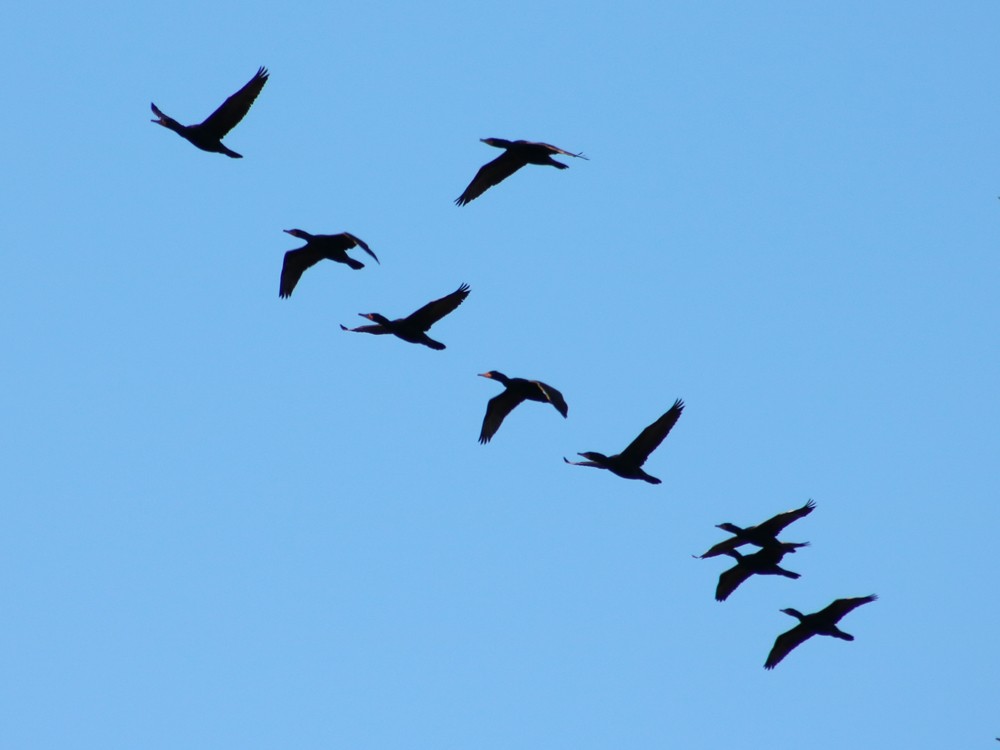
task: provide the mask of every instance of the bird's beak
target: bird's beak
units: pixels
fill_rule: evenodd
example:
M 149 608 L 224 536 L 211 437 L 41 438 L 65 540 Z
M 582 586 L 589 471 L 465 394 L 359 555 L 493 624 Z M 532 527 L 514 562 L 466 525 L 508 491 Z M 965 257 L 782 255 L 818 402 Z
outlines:
M 486 373 L 479 373 L 478 376 L 488 378 L 492 378 L 492 375 L 488 372 Z
M 291 234 L 295 230 L 282 230 L 283 232 Z

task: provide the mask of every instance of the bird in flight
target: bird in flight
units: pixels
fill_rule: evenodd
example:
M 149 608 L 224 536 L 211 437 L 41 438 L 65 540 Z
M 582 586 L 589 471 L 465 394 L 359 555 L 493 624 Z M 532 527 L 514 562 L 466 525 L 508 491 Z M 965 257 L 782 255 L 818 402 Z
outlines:
M 300 229 L 282 230 L 293 236 L 306 241 L 306 246 L 287 251 L 284 256 L 279 287 L 279 296 L 285 298 L 290 296 L 305 270 L 324 259 L 346 264 L 356 271 L 363 268 L 364 264 L 348 256 L 346 252 L 349 248 L 360 247 L 378 263 L 378 258 L 366 243 L 357 237 L 347 232 L 330 235 L 313 235 Z
M 480 444 L 487 444 L 497 432 L 506 416 L 523 401 L 528 400 L 551 404 L 565 418 L 568 414 L 568 407 L 561 393 L 554 388 L 542 382 L 520 378 L 511 378 L 498 371 L 492 370 L 479 376 L 495 380 L 503 385 L 506 390 L 489 400 L 479 439 Z
M 565 462 L 572 465 L 594 467 L 609 470 L 618 476 L 628 479 L 640 479 L 652 484 L 660 484 L 661 480 L 648 474 L 641 468 L 650 455 L 662 442 L 678 420 L 684 408 L 684 402 L 678 398 L 669 410 L 641 432 L 639 436 L 620 453 L 609 456 L 596 452 L 585 452 L 577 454 L 589 460 L 580 462 L 570 461 L 564 457 Z
M 746 544 L 751 544 L 761 547 L 773 545 L 780 545 L 788 547 L 787 552 L 794 552 L 796 548 L 809 545 L 806 543 L 786 543 L 777 541 L 777 535 L 786 527 L 793 522 L 810 514 L 815 507 L 815 503 L 809 499 L 806 504 L 800 508 L 780 513 L 757 525 L 743 528 L 731 523 L 718 524 L 717 527 L 736 535 L 716 544 L 699 557 L 706 558 L 723 554 Z
M 715 596 L 717 601 L 725 601 L 739 586 L 753 575 L 779 575 L 794 579 L 800 578 L 800 574 L 780 568 L 779 563 L 787 551 L 778 545 L 765 547 L 755 553 L 745 556 L 735 550 L 730 550 L 724 553 L 737 560 L 737 564 L 720 575 Z
M 877 594 L 863 597 L 837 599 L 825 608 L 812 614 L 804 615 L 796 609 L 788 608 L 780 611 L 799 619 L 799 623 L 790 630 L 778 636 L 768 656 L 764 666 L 768 670 L 772 669 L 779 663 L 794 649 L 814 635 L 826 635 L 853 642 L 854 637 L 838 628 L 837 623 L 847 614 L 858 607 L 877 600 Z
M 453 311 L 463 302 L 470 292 L 470 287 L 463 283 L 456 291 L 425 305 L 407 317 L 390 320 L 378 313 L 359 313 L 360 316 L 373 321 L 375 325 L 366 325 L 355 328 L 351 328 L 341 325 L 342 330 L 374 334 L 392 334 L 410 343 L 422 344 L 436 350 L 442 350 L 446 348 L 444 344 L 430 338 L 426 333 L 432 325 Z
M 462 194 L 454 202 L 459 206 L 463 206 L 483 194 L 486 190 L 502 181 L 527 164 L 547 165 L 566 170 L 569 166 L 553 159 L 551 155 L 558 154 L 587 159 L 582 153 L 572 153 L 546 143 L 532 142 L 522 140 L 510 141 L 499 138 L 485 138 L 480 141 L 494 147 L 505 149 L 504 153 L 481 168 Z
M 152 102 L 150 107 L 157 118 L 152 121 L 177 133 L 200 149 L 211 152 L 222 153 L 232 158 L 242 158 L 242 155 L 229 149 L 221 141 L 246 115 L 268 79 L 268 71 L 262 66 L 250 81 L 237 92 L 231 96 L 200 124 L 185 126 L 165 114 Z

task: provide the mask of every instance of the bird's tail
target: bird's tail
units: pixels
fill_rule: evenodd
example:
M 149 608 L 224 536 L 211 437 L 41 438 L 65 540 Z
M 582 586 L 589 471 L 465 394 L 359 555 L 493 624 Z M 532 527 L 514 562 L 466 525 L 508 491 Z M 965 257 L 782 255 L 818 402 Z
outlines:
M 364 264 L 361 262 L 352 258 L 348 257 L 346 261 L 347 265 L 349 265 L 352 269 L 357 270 L 364 268 Z

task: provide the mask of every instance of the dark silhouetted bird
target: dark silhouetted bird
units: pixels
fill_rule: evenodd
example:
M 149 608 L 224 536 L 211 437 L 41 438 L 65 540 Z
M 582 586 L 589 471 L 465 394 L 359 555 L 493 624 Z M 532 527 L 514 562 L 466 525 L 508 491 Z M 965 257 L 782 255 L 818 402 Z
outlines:
M 558 154 L 587 159 L 582 153 L 572 153 L 549 144 L 519 140 L 513 142 L 499 138 L 485 138 L 480 141 L 494 147 L 506 149 L 503 154 L 480 168 L 475 177 L 455 203 L 460 206 L 465 205 L 505 179 L 527 164 L 546 165 L 553 166 L 559 169 L 567 169 L 567 165 L 553 159 L 552 154 Z
M 392 334 L 411 343 L 422 344 L 436 350 L 446 349 L 444 344 L 430 338 L 426 333 L 434 323 L 453 311 L 463 302 L 470 292 L 470 287 L 463 283 L 456 291 L 444 297 L 429 303 L 405 318 L 390 320 L 378 313 L 358 314 L 372 321 L 376 325 L 367 325 L 355 328 L 341 327 L 345 331 L 359 332 L 375 334 Z
M 806 543 L 787 543 L 778 541 L 777 536 L 783 529 L 793 522 L 811 513 L 815 506 L 813 500 L 808 500 L 806 504 L 800 508 L 778 514 L 756 526 L 742 528 L 731 523 L 718 524 L 717 527 L 736 535 L 717 544 L 699 557 L 706 558 L 723 554 L 746 544 L 751 544 L 762 547 L 778 544 L 787 548 L 786 552 L 794 552 L 796 548 L 809 545 Z
M 859 606 L 875 601 L 878 597 L 874 594 L 866 597 L 846 598 L 836 600 L 825 608 L 812 614 L 804 615 L 796 609 L 788 608 L 779 611 L 798 618 L 800 622 L 790 630 L 778 636 L 768 656 L 764 666 L 768 670 L 772 669 L 785 658 L 787 654 L 814 635 L 826 635 L 853 642 L 854 637 L 838 628 L 837 624 L 841 618 Z
M 778 546 L 768 546 L 755 553 L 745 556 L 735 550 L 730 550 L 724 553 L 737 560 L 737 564 L 721 574 L 718 583 L 715 597 L 717 601 L 724 601 L 744 582 L 753 575 L 779 575 L 794 579 L 800 578 L 800 574 L 783 569 L 778 564 L 787 551 Z
M 290 296 L 305 270 L 324 259 L 346 264 L 356 270 L 363 268 L 364 264 L 346 255 L 348 249 L 359 246 L 379 263 L 378 258 L 366 243 L 357 237 L 347 232 L 331 235 L 313 235 L 299 229 L 282 231 L 307 242 L 305 246 L 285 252 L 279 287 L 279 296 L 283 298 Z
M 510 378 L 497 371 L 490 371 L 479 375 L 500 382 L 505 388 L 504 392 L 489 400 L 479 439 L 480 444 L 488 443 L 497 432 L 506 416 L 517 406 L 525 400 L 551 403 L 555 409 L 566 418 L 568 414 L 568 406 L 560 392 L 545 383 L 521 378 Z
M 658 447 L 671 430 L 685 408 L 682 399 L 677 399 L 669 410 L 652 424 L 645 428 L 635 440 L 621 453 L 610 456 L 595 452 L 585 452 L 577 454 L 590 460 L 581 462 L 570 461 L 564 457 L 565 462 L 572 465 L 593 467 L 606 469 L 619 476 L 628 479 L 641 479 L 652 484 L 660 484 L 661 480 L 648 474 L 641 468 L 653 450 Z
M 158 118 L 151 121 L 174 131 L 200 149 L 211 152 L 223 153 L 232 158 L 242 158 L 242 155 L 231 150 L 221 143 L 221 139 L 239 123 L 247 113 L 268 79 L 268 71 L 262 66 L 250 81 L 237 92 L 231 96 L 214 112 L 200 124 L 185 126 L 160 111 L 155 104 L 151 104 L 152 111 Z

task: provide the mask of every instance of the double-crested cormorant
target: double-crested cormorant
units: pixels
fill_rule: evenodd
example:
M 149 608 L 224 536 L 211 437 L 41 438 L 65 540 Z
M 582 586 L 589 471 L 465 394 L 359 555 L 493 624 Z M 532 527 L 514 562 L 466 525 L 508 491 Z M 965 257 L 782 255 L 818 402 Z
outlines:
M 504 392 L 489 400 L 479 439 L 480 444 L 488 443 L 498 430 L 506 416 L 517 406 L 525 400 L 551 403 L 555 409 L 566 418 L 568 414 L 568 406 L 560 392 L 545 383 L 521 378 L 510 378 L 497 371 L 490 371 L 479 375 L 500 382 L 505 388 Z
M 456 291 L 442 298 L 431 302 L 404 318 L 390 320 L 378 313 L 358 314 L 376 323 L 355 328 L 340 327 L 345 331 L 360 332 L 375 334 L 392 334 L 411 343 L 422 344 L 436 350 L 446 349 L 444 344 L 430 338 L 426 333 L 434 323 L 453 311 L 463 302 L 470 292 L 470 287 L 463 283 Z
M 499 183 L 527 164 L 546 165 L 553 166 L 559 169 L 565 169 L 569 166 L 551 158 L 553 154 L 558 154 L 587 159 L 582 153 L 572 153 L 546 143 L 532 142 L 523 140 L 511 141 L 499 138 L 484 138 L 482 142 L 497 148 L 506 149 L 502 155 L 480 168 L 475 177 L 455 203 L 460 206 L 465 205 L 482 194 L 489 188 Z
M 737 560 L 737 564 L 720 575 L 715 596 L 717 601 L 724 601 L 744 582 L 753 575 L 779 575 L 794 579 L 800 578 L 800 574 L 783 569 L 778 565 L 787 551 L 778 545 L 765 547 L 755 553 L 745 556 L 735 550 L 730 550 L 724 553 Z
M 621 453 L 610 456 L 595 452 L 585 452 L 577 454 L 590 460 L 582 462 L 574 462 L 564 458 L 565 462 L 572 465 L 593 467 L 606 469 L 619 476 L 628 479 L 641 479 L 652 484 L 660 484 L 661 480 L 648 474 L 641 468 L 653 450 L 657 448 L 667 435 L 679 418 L 684 408 L 684 402 L 678 398 L 669 410 L 652 424 L 645 428 L 635 440 Z
M 242 158 L 242 155 L 231 150 L 221 143 L 221 139 L 241 121 L 247 113 L 268 79 L 268 71 L 262 66 L 250 81 L 237 92 L 231 96 L 207 118 L 199 124 L 187 126 L 182 125 L 159 110 L 155 104 L 151 103 L 152 112 L 158 117 L 151 121 L 174 131 L 200 149 L 211 152 L 223 153 L 232 158 Z
M 778 514 L 756 526 L 742 528 L 731 523 L 718 524 L 717 527 L 736 535 L 715 545 L 699 557 L 706 558 L 723 554 L 746 544 L 751 544 L 762 547 L 769 546 L 776 544 L 785 547 L 787 552 L 794 552 L 796 548 L 807 545 L 809 543 L 787 543 L 778 541 L 777 536 L 784 528 L 793 522 L 811 513 L 816 504 L 810 499 L 805 505 L 800 508 Z
M 800 622 L 790 630 L 778 636 L 767 658 L 764 667 L 769 670 L 774 668 L 791 651 L 814 635 L 826 635 L 853 642 L 853 636 L 840 630 L 837 625 L 840 619 L 859 606 L 875 601 L 878 597 L 874 594 L 864 597 L 837 599 L 825 608 L 812 614 L 804 615 L 795 609 L 789 608 L 779 611 L 798 618 Z
M 304 247 L 287 251 L 284 256 L 279 289 L 279 297 L 289 297 L 305 270 L 324 259 L 346 264 L 356 270 L 363 268 L 364 264 L 346 255 L 348 249 L 359 246 L 379 263 L 377 256 L 364 241 L 347 232 L 331 235 L 314 235 L 299 229 L 283 230 L 283 231 L 308 243 Z

